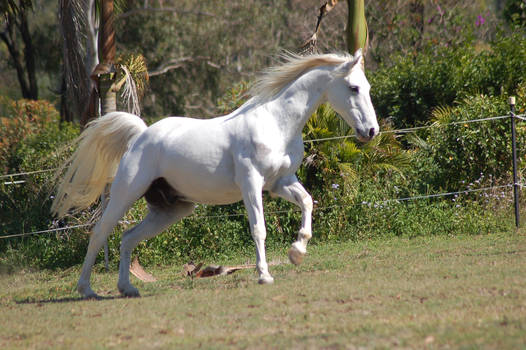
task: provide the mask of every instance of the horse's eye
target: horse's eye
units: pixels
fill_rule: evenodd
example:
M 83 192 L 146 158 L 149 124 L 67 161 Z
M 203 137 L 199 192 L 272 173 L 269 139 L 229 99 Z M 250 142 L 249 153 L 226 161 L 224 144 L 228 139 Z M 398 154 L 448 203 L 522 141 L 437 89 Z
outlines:
M 357 86 L 351 86 L 349 87 L 351 91 L 355 94 L 358 94 L 359 92 L 359 87 Z

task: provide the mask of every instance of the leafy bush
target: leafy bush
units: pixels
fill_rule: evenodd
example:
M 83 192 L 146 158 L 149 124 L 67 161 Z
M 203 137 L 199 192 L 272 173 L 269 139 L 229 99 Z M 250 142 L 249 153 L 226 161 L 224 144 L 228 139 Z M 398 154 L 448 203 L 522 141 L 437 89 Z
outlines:
M 511 166 L 511 135 L 509 118 L 475 123 L 460 123 L 466 121 L 482 118 L 508 115 L 509 107 L 505 97 L 491 97 L 483 95 L 478 95 L 465 98 L 454 107 L 444 107 L 436 109 L 433 113 L 433 120 L 436 126 L 430 129 L 415 160 L 416 168 L 420 175 L 414 175 L 420 183 L 431 185 L 435 188 L 441 188 L 453 190 L 458 189 L 461 184 L 473 182 L 483 176 L 487 178 L 491 177 L 495 181 L 509 179 Z M 526 149 L 526 129 L 523 123 L 517 123 L 517 147 L 519 151 Z M 518 110 L 524 110 L 526 103 L 524 84 L 518 91 Z M 519 154 L 520 168 L 524 167 L 525 159 Z
M 517 88 L 526 78 L 526 33 L 522 31 L 509 36 L 500 36 L 487 47 L 470 43 L 466 43 L 459 47 L 442 47 L 430 49 L 425 53 L 400 57 L 392 67 L 383 67 L 369 76 L 372 87 L 371 94 L 378 115 L 383 118 L 390 117 L 396 127 L 405 127 L 425 123 L 430 119 L 434 107 L 451 105 L 456 99 L 475 94 L 485 94 L 493 96 L 515 93 Z
M 24 172 L 55 168 L 66 158 L 71 150 L 65 145 L 78 135 L 78 127 L 60 122 L 59 114 L 50 103 L 43 101 L 13 101 L 2 97 L 0 101 L 1 120 L 4 127 L 0 131 L 2 141 L 0 166 L 2 174 Z M 48 229 L 51 221 L 49 211 L 53 186 L 52 179 L 55 172 L 49 171 L 22 177 L 4 178 L 0 180 L 0 231 L 3 235 Z M 50 236 L 32 237 L 23 240 L 0 240 L 0 251 L 18 248 L 25 244 L 25 249 L 34 252 L 29 255 L 33 257 L 48 255 Z M 70 245 L 65 246 L 60 242 L 57 251 L 52 252 L 53 259 L 63 262 L 67 255 L 57 253 L 64 249 L 72 249 Z M 69 240 L 70 236 L 58 234 L 56 238 L 58 241 Z M 18 184 L 12 182 L 21 180 L 26 182 Z
M 506 96 L 500 90 L 512 89 L 518 96 L 518 112 L 523 113 L 526 106 L 526 83 L 518 83 L 524 76 L 511 76 L 513 71 L 525 69 L 513 58 L 494 67 L 485 62 L 505 58 L 487 51 L 476 57 L 467 47 L 454 53 L 418 58 L 427 65 L 414 67 L 405 71 L 400 67 L 395 67 L 392 79 L 383 79 L 380 92 L 395 91 L 397 84 L 408 84 L 421 104 L 415 106 L 427 111 L 437 126 L 403 140 L 388 132 L 391 126 L 384 120 L 381 135 L 368 144 L 361 144 L 352 139 L 305 143 L 306 160 L 298 175 L 313 196 L 316 208 L 313 219 L 313 244 L 334 241 L 369 239 L 395 235 L 411 237 L 434 234 L 480 234 L 510 229 L 508 193 L 495 190 L 476 194 L 410 201 L 395 199 L 437 193 L 447 189 L 455 190 L 508 183 L 510 158 L 509 147 L 509 119 L 470 124 L 448 124 L 454 122 L 508 114 Z M 242 202 L 226 206 L 198 206 L 195 215 L 185 219 L 157 237 L 140 243 L 136 252 L 144 264 L 182 263 L 191 260 L 216 260 L 255 251 Z M 82 262 L 87 242 L 86 228 L 16 239 L 0 241 L 0 264 L 7 259 L 45 268 L 65 267 Z M 48 228 L 51 220 L 48 213 L 50 201 L 50 174 L 38 174 L 23 186 L 5 186 L 0 188 L 1 202 L 0 218 L 2 233 L 16 233 Z M 63 153 L 56 151 L 78 134 L 78 129 L 66 124 L 60 125 L 54 111 L 48 121 L 12 142 L 6 157 L 8 171 L 29 170 L 56 166 L 70 150 L 67 146 Z M 267 248 L 283 250 L 295 240 L 302 216 L 294 205 L 279 199 L 265 198 L 266 221 L 268 230 Z M 328 106 L 322 105 L 314 114 L 303 131 L 305 140 L 346 135 L 353 132 Z M 109 242 L 112 265 L 117 266 L 121 232 L 143 218 L 147 209 L 144 200 L 139 200 L 123 219 L 131 223 L 119 225 Z M 246 84 L 242 83 L 231 89 L 218 103 L 220 109 L 225 113 L 239 106 L 245 99 Z M 490 80 L 487 75 L 504 75 L 487 95 L 469 93 L 481 87 L 489 90 Z M 441 87 L 448 87 L 449 79 L 453 79 L 453 84 L 465 84 L 463 92 L 450 96 Z M 92 219 L 93 210 L 66 220 L 65 224 L 85 223 Z M 518 124 L 519 150 L 526 149 L 524 124 Z M 400 115 L 406 110 L 398 95 L 394 100 Z M 456 70 L 464 78 L 454 77 L 450 71 L 451 62 L 458 63 Z M 458 102 L 447 107 L 436 108 L 448 97 Z M 430 87 L 420 80 L 424 75 L 435 83 Z M 476 72 L 486 72 L 483 78 L 469 71 L 474 68 Z M 507 41 L 493 45 L 512 48 Z M 25 122 L 23 112 L 17 112 L 21 119 Z M 442 60 L 433 63 L 432 57 Z M 395 74 L 407 74 L 402 78 Z
M 43 127 L 58 117 L 58 113 L 53 106 L 53 105 L 46 101 L 18 100 L 19 101 L 12 100 L 6 97 L 0 96 L 0 123 L 2 127 L 0 129 L 0 170 L 6 174 L 9 170 L 16 169 L 18 165 L 16 160 L 11 158 L 16 149 L 21 142 L 31 136 L 39 133 Z
M 520 27 L 526 27 L 526 3 L 522 0 L 506 0 L 505 7 L 503 12 L 503 16 L 507 22 L 515 26 Z
M 327 105 L 321 105 L 311 117 L 304 128 L 303 135 L 306 142 L 305 148 L 306 156 L 303 167 L 299 170 L 299 175 L 308 190 L 316 194 L 330 191 L 333 186 L 341 186 L 351 193 L 355 192 L 357 185 L 361 179 L 378 175 L 388 176 L 393 173 L 402 175 L 410 164 L 410 154 L 402 148 L 402 146 L 393 133 L 385 132 L 390 130 L 390 126 L 384 122 L 381 128 L 384 132 L 370 142 L 363 144 L 352 137 L 341 139 L 332 139 L 335 137 L 350 136 L 355 132 Z M 308 140 L 322 139 L 330 138 L 321 142 L 309 142 Z

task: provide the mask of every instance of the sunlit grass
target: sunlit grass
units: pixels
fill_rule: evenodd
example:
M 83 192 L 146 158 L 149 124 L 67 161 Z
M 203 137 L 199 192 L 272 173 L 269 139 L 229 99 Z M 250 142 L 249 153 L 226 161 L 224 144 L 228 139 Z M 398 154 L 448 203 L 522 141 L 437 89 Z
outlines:
M 275 280 L 274 285 L 259 286 L 254 271 L 241 271 L 229 276 L 194 280 L 181 276 L 181 266 L 167 266 L 148 268 L 160 281 L 148 284 L 133 280 L 142 293 L 142 299 L 121 299 L 116 290 L 117 271 L 106 272 L 98 265 L 93 276 L 93 286 L 105 299 L 98 301 L 81 301 L 74 290 L 79 268 L 50 272 L 19 271 L 9 274 L 0 275 L 0 301 L 2 325 L 0 329 L 0 348 L 197 348 L 359 348 L 488 348 L 511 349 L 525 347 L 526 341 L 526 236 L 515 233 L 473 236 L 406 238 L 311 246 L 308 257 L 300 268 L 284 263 L 271 267 Z M 279 263 L 285 261 L 285 251 L 273 251 L 268 259 Z M 237 264 L 251 260 L 254 256 L 241 256 L 236 260 L 205 263 Z

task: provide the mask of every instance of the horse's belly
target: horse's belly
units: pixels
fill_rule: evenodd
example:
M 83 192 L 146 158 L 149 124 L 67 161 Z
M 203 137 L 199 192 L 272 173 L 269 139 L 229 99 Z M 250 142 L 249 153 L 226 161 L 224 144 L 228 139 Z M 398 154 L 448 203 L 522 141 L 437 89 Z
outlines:
M 164 166 L 161 174 L 180 195 L 187 200 L 198 203 L 209 204 L 228 204 L 236 202 L 242 199 L 241 191 L 234 181 L 234 172 L 233 168 L 229 162 L 211 162 L 210 160 L 204 164 L 199 164 L 186 159 L 178 158 L 169 163 L 173 166 Z
M 241 200 L 242 196 L 241 192 L 237 186 L 230 187 L 216 186 L 218 187 L 208 184 L 194 184 L 188 185 L 187 183 L 186 186 L 180 190 L 182 197 L 189 201 L 197 203 L 218 205 L 235 203 Z

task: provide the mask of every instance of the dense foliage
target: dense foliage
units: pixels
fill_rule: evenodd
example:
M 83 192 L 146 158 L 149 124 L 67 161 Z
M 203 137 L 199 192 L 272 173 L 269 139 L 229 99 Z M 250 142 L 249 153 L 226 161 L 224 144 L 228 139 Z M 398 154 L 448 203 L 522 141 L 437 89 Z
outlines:
M 389 117 L 397 127 L 408 127 L 428 122 L 435 107 L 451 105 L 458 99 L 476 94 L 497 95 L 504 94 L 508 95 L 515 94 L 519 84 L 526 81 L 526 42 L 523 31 L 509 35 L 499 35 L 495 40 L 483 45 L 468 41 L 458 47 L 448 47 L 428 48 L 427 53 L 400 57 L 393 66 L 383 67 L 371 74 L 372 94 L 373 103 L 379 115 L 384 118 Z
M 414 236 L 434 234 L 438 235 L 463 233 L 476 234 L 505 230 L 511 226 L 511 220 L 502 220 L 510 215 L 510 189 L 506 187 L 468 194 L 410 201 L 397 199 L 451 191 L 476 189 L 510 183 L 510 142 L 509 119 L 464 123 L 470 120 L 508 114 L 507 95 L 484 86 L 490 94 L 466 94 L 451 104 L 433 109 L 426 124 L 434 126 L 408 135 L 396 136 L 389 122 L 382 120 L 382 134 L 370 143 L 362 144 L 351 138 L 322 141 L 307 141 L 353 134 L 351 130 L 328 105 L 321 105 L 304 128 L 305 161 L 298 174 L 316 202 L 313 243 L 319 242 L 367 239 L 393 235 Z M 253 248 L 244 209 L 241 203 L 228 206 L 198 206 L 196 214 L 175 225 L 163 234 L 139 245 L 137 252 L 144 264 L 220 258 Z M 59 267 L 81 262 L 87 241 L 86 228 L 0 241 L 5 260 L 21 259 L 41 267 Z M 3 230 L 6 234 L 47 228 L 53 223 L 48 214 L 51 173 L 26 178 L 29 183 L 0 187 L 3 205 L 14 203 L 3 210 Z M 17 143 L 10 155 L 10 165 L 3 165 L 7 172 L 39 169 L 44 165 L 55 164 L 69 152 L 58 155 L 55 151 L 79 132 L 67 124 L 60 125 L 55 111 L 46 124 Z M 265 198 L 265 207 L 268 232 L 267 245 L 272 249 L 282 249 L 295 239 L 301 215 L 293 205 L 282 200 Z M 129 212 L 110 240 L 110 254 L 113 264 L 117 263 L 121 232 L 145 215 L 146 205 L 141 199 Z M 225 113 L 244 103 L 247 84 L 241 83 L 233 87 L 218 102 L 219 108 Z M 513 87 L 516 93 L 518 112 L 523 113 L 526 107 L 525 83 Z M 448 69 L 445 63 L 421 57 L 419 70 L 428 71 L 441 67 Z M 87 223 L 97 212 L 94 208 L 78 217 L 69 217 L 63 224 Z M 518 123 L 518 150 L 526 149 L 526 126 Z M 479 63 L 480 69 L 488 70 L 493 61 L 489 59 Z M 24 102 L 8 101 L 8 105 L 25 106 Z M 520 168 L 524 167 L 525 158 L 520 155 Z M 379 78 L 372 74 L 371 81 Z M 7 118 L 17 115 L 13 111 Z M 42 109 L 45 116 L 49 109 Z M 382 78 L 386 72 L 379 71 Z
M 387 8 L 386 2 L 372 2 L 368 9 L 371 32 L 371 48 L 367 63 L 373 101 L 384 133 L 369 143 L 363 145 L 351 137 L 321 141 L 314 140 L 352 135 L 352 131 L 327 104 L 320 106 L 304 128 L 305 161 L 297 174 L 315 200 L 313 243 L 367 239 L 396 235 L 406 236 L 492 233 L 510 228 L 510 187 L 503 187 L 467 194 L 462 191 L 510 184 L 510 142 L 509 119 L 470 123 L 465 121 L 503 115 L 509 112 L 507 97 L 512 94 L 517 95 L 517 111 L 524 114 L 526 107 L 526 43 L 524 30 L 508 31 L 495 29 L 498 18 L 487 14 L 476 16 L 479 6 L 448 3 L 450 11 L 439 6 L 426 7 L 423 12 L 428 21 L 424 29 L 417 26 L 424 19 L 413 17 L 403 0 L 398 8 Z M 205 1 L 179 8 L 180 12 L 160 11 L 153 14 L 133 6 L 117 20 L 120 51 L 125 54 L 144 54 L 150 71 L 160 68 L 171 59 L 176 67 L 150 79 L 150 89 L 145 95 L 144 108 L 154 121 L 164 114 L 207 115 L 230 112 L 246 100 L 246 93 L 255 72 L 271 63 L 270 54 L 282 47 L 292 48 L 313 29 L 303 18 L 313 10 L 303 2 L 291 1 L 256 2 L 225 2 L 225 6 L 214 12 L 215 3 Z M 14 100 L 3 97 L 0 101 L 0 174 L 55 168 L 70 155 L 79 131 L 77 126 L 59 122 L 58 112 L 49 102 Z M 140 244 L 136 252 L 145 264 L 178 262 L 231 256 L 253 247 L 243 205 L 239 203 L 227 206 L 198 206 L 195 214 L 170 228 L 166 233 Z M 49 216 L 54 171 L 0 179 L 0 236 L 91 222 L 100 214 L 96 206 L 85 212 L 58 222 Z M 65 267 L 82 262 L 87 242 L 86 227 L 30 236 L 0 239 L 0 264 L 18 264 L 49 268 Z M 293 205 L 279 199 L 264 198 L 268 233 L 267 244 L 271 249 L 284 249 L 295 239 L 301 215 Z M 128 213 L 109 241 L 111 262 L 117 264 L 121 233 L 144 216 L 147 204 L 141 199 Z M 333 10 L 319 38 L 321 49 L 343 47 L 343 36 L 335 35 L 343 26 L 345 14 Z M 518 121 L 519 163 L 523 180 L 526 125 Z M 445 191 L 462 192 L 453 196 L 412 200 L 405 199 L 441 193 Z M 393 129 L 417 126 L 433 126 L 408 134 L 396 134 Z M 234 32 L 244 34 L 241 41 Z

